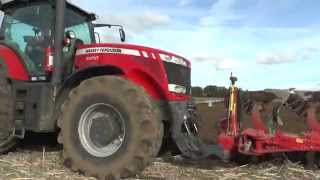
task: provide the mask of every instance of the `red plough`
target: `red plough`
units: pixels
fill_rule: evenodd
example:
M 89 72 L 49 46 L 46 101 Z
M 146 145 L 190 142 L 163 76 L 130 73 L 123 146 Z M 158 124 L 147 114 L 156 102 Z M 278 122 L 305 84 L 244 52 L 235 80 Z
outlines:
M 241 129 L 241 123 L 237 116 L 238 102 L 238 97 L 239 95 L 237 87 L 235 87 L 235 78 L 231 77 L 232 84 L 230 89 L 229 106 L 229 110 L 227 122 L 228 123 L 227 128 L 219 137 L 219 143 L 223 148 L 225 159 L 229 159 L 231 152 L 236 152 L 247 155 L 259 156 L 267 154 L 285 152 L 294 152 L 298 151 L 307 152 L 320 152 L 320 124 L 317 119 L 316 112 L 318 104 L 314 103 L 308 108 L 307 119 L 308 131 L 298 134 L 291 134 L 278 129 L 272 130 L 266 126 L 262 119 L 259 105 L 254 105 L 251 111 L 251 121 L 254 128 Z

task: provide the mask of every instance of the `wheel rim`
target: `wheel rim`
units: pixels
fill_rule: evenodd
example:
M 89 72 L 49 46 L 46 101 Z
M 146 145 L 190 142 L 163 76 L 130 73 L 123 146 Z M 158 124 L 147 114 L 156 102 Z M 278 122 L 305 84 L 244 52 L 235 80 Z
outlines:
M 78 132 L 81 143 L 84 148 L 87 152 L 93 156 L 98 157 L 108 157 L 114 154 L 120 149 L 123 144 L 125 137 L 125 129 L 126 129 L 124 120 L 121 114 L 118 109 L 113 106 L 109 104 L 101 103 L 97 103 L 87 108 L 81 115 L 78 127 Z

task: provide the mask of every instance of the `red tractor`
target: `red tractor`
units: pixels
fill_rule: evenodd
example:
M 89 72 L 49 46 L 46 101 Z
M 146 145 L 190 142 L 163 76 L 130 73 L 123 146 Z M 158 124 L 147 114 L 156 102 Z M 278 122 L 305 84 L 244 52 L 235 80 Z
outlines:
M 134 175 L 140 172 L 158 154 L 163 140 L 173 140 L 183 154 L 191 158 L 205 157 L 207 151 L 205 146 L 197 136 L 196 116 L 195 109 L 190 97 L 190 62 L 181 56 L 168 52 L 152 48 L 121 43 L 96 43 L 94 27 L 112 27 L 108 24 L 93 24 L 97 17 L 63 0 L 1 0 L 0 9 L 4 14 L 0 32 L 0 152 L 5 154 L 15 146 L 19 139 L 23 139 L 26 131 L 37 132 L 59 132 L 58 142 L 63 145 L 63 155 L 65 162 L 72 170 L 103 179 L 117 179 Z M 121 40 L 125 41 L 125 33 L 120 25 Z

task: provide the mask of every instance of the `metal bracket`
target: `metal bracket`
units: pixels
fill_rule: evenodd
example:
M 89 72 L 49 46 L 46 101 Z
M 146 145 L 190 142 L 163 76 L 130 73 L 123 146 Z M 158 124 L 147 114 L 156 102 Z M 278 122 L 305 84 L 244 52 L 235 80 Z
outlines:
M 26 130 L 25 129 L 22 124 L 24 122 L 20 120 L 16 120 L 15 123 L 15 128 L 13 130 L 13 136 L 18 138 L 20 139 L 24 139 Z
M 20 139 L 24 139 L 25 135 L 25 131 L 26 132 L 24 128 L 20 129 L 16 129 L 16 127 L 13 131 L 13 136 Z

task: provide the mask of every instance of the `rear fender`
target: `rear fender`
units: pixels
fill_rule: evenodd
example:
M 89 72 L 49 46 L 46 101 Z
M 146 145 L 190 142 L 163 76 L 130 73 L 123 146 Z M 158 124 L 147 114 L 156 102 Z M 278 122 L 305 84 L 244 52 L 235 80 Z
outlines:
M 7 68 L 1 71 L 3 71 L 7 72 L 7 76 L 12 79 L 15 80 L 29 81 L 29 77 L 27 69 L 24 63 L 21 58 L 13 49 L 1 44 L 0 42 L 0 68 Z

